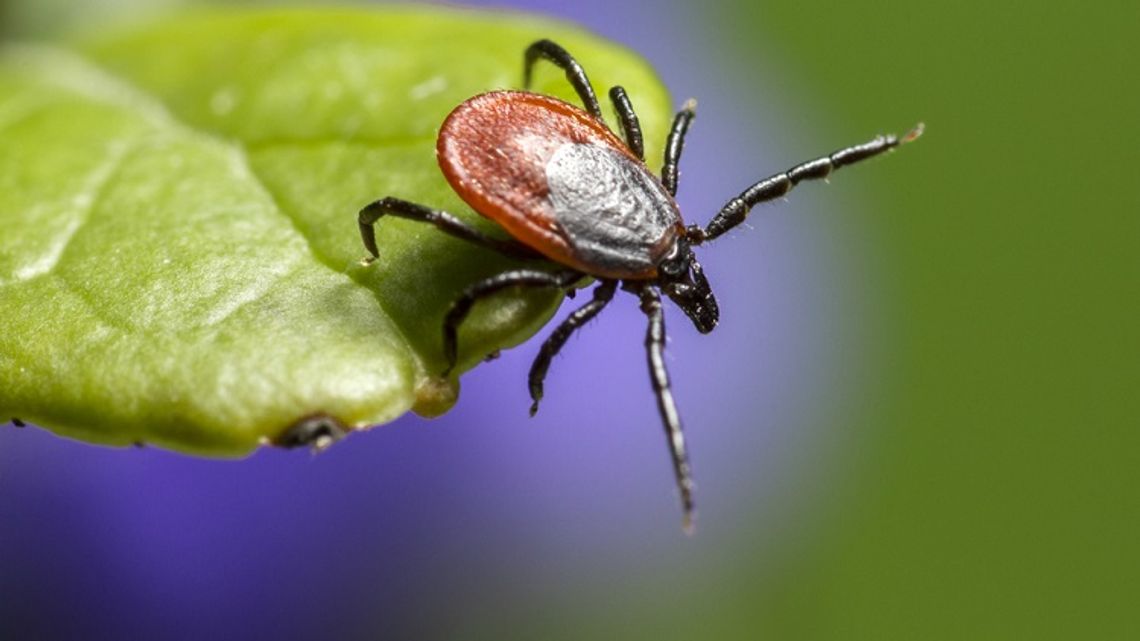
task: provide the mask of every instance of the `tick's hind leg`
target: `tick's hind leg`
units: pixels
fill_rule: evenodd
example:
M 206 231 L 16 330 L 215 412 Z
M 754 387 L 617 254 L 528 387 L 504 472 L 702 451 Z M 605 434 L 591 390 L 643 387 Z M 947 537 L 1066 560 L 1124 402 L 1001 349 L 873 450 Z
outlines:
M 582 327 L 602 311 L 612 298 L 618 281 L 607 280 L 601 283 L 593 292 L 593 300 L 576 310 L 559 325 L 543 344 L 538 355 L 532 365 L 528 377 L 529 390 L 533 402 L 530 409 L 530 415 L 534 416 L 543 397 L 543 384 L 551 361 L 559 352 L 573 332 Z
M 432 224 L 445 233 L 514 258 L 525 259 L 541 258 L 541 255 L 525 245 L 512 239 L 500 239 L 489 236 L 451 214 L 397 198 L 387 197 L 369 204 L 360 211 L 358 220 L 362 241 L 374 260 L 379 256 L 374 225 L 380 218 L 386 215 Z
M 609 93 L 619 119 L 627 146 L 639 159 L 644 160 L 644 149 L 643 136 L 638 118 L 630 100 L 623 87 L 619 86 L 613 86 Z
M 679 173 L 678 169 L 685 138 L 696 114 L 696 101 L 689 98 L 675 117 L 667 140 L 661 175 L 663 185 L 670 194 L 675 196 L 677 191 Z
M 453 304 L 445 317 L 443 325 L 443 349 L 447 367 L 441 375 L 448 376 L 456 364 L 458 351 L 457 338 L 458 329 L 476 302 L 505 289 L 516 287 L 567 289 L 583 277 L 580 273 L 568 270 L 554 273 L 532 270 L 512 270 L 486 279 L 468 287 Z
M 600 121 L 603 120 L 600 105 L 596 95 L 593 90 L 585 71 L 579 63 L 561 46 L 547 39 L 542 39 L 531 44 L 526 50 L 524 56 L 524 88 L 529 89 L 532 77 L 532 68 L 539 58 L 546 59 L 565 71 L 566 79 L 571 84 L 578 94 L 588 112 Z
M 659 295 L 652 287 L 644 286 L 638 291 L 642 310 L 649 320 L 645 343 L 651 382 L 663 422 L 672 459 L 676 481 L 682 503 L 684 528 L 687 532 L 691 530 L 694 507 L 693 494 L 694 485 L 680 419 L 673 397 L 664 358 L 665 333 L 664 316 Z

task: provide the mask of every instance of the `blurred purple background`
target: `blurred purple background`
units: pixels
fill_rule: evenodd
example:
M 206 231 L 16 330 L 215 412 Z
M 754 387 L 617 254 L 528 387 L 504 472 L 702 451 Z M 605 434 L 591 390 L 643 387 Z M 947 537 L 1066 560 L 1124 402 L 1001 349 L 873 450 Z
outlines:
M 303 452 L 264 451 L 242 462 L 202 460 L 155 450 L 113 450 L 67 441 L 36 429 L 0 428 L 0 639 L 93 638 L 442 638 L 487 629 L 500 638 L 521 634 L 515 623 L 556 608 L 613 608 L 630 598 L 679 605 L 745 555 L 774 558 L 794 552 L 797 537 L 819 513 L 825 484 L 841 479 L 844 458 L 836 453 L 864 385 L 875 369 L 867 328 L 869 261 L 863 254 L 866 243 L 838 211 L 819 211 L 811 187 L 784 204 L 758 210 L 746 228 L 699 252 L 722 306 L 722 325 L 708 337 L 699 336 L 677 308 L 668 309 L 670 367 L 699 482 L 697 536 L 685 538 L 662 429 L 648 383 L 643 348 L 644 318 L 625 295 L 572 342 L 552 368 L 540 415 L 528 420 L 525 375 L 539 343 L 536 339 L 465 376 L 460 401 L 452 413 L 430 422 L 413 416 L 347 440 L 316 458 Z M 651 6 L 590 0 L 548 1 L 469 3 L 522 8 L 573 20 L 634 49 L 654 63 L 679 105 L 689 95 L 700 99 L 700 112 L 686 146 L 679 199 L 689 221 L 701 222 L 750 182 L 842 143 L 794 131 L 812 111 L 807 98 L 787 95 L 789 80 L 775 62 L 731 60 L 695 4 L 668 1 Z M 755 100 L 761 78 L 775 88 L 763 101 Z

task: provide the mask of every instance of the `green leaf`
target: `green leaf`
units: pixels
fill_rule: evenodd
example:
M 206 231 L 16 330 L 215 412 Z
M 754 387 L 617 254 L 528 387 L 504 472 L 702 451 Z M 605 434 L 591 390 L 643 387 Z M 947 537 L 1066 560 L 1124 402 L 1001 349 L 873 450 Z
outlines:
M 538 37 L 554 38 L 580 58 L 602 96 L 610 84 L 624 84 L 640 114 L 652 157 L 658 157 L 670 114 L 668 98 L 648 66 L 632 53 L 569 26 L 515 15 L 435 10 L 346 10 L 201 12 L 127 31 L 90 37 L 60 47 L 8 46 L 0 50 L 0 230 L 0 417 L 19 417 L 69 436 L 108 444 L 146 442 L 190 452 L 236 456 L 275 439 L 300 420 L 319 414 L 355 429 L 388 421 L 411 409 L 433 415 L 455 403 L 457 381 L 441 379 L 440 322 L 449 304 L 466 285 L 510 266 L 511 262 L 415 223 L 386 219 L 378 227 L 382 258 L 367 268 L 354 217 L 363 204 L 389 194 L 452 211 L 492 232 L 497 228 L 468 209 L 448 187 L 435 164 L 433 136 L 452 107 L 481 91 L 520 86 L 523 48 Z M 462 371 L 497 349 L 524 341 L 542 326 L 560 302 L 557 293 L 511 293 L 479 306 L 460 334 Z M 556 67 L 541 65 L 535 89 L 578 102 Z

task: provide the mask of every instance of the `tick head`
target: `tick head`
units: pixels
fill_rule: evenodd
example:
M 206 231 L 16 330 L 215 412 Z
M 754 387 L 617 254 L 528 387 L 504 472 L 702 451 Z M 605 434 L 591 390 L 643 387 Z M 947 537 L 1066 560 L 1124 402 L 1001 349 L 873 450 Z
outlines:
M 658 283 L 664 293 L 683 310 L 701 333 L 710 333 L 719 321 L 719 310 L 715 297 L 699 263 L 686 240 L 681 238 L 658 266 Z

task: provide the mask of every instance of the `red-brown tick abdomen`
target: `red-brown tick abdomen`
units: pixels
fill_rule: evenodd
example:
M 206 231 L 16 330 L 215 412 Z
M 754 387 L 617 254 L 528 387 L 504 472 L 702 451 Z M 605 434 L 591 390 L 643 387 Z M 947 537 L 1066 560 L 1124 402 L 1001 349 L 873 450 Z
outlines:
M 606 126 L 573 105 L 543 95 L 514 91 L 497 91 L 476 96 L 458 106 L 443 123 L 437 142 L 437 157 L 443 173 L 457 194 L 477 212 L 501 225 L 510 235 L 555 261 L 591 275 L 611 278 L 646 279 L 657 277 L 657 263 L 675 242 L 682 227 L 680 213 L 672 198 L 638 158 Z

